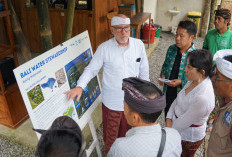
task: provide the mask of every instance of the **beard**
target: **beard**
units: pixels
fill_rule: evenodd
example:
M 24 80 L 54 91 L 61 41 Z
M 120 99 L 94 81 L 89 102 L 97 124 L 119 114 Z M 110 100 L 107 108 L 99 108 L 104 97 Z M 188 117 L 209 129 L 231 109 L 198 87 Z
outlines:
M 129 36 L 123 36 L 121 40 L 121 38 L 118 40 L 117 41 L 121 44 L 126 44 L 128 42 L 129 38 Z

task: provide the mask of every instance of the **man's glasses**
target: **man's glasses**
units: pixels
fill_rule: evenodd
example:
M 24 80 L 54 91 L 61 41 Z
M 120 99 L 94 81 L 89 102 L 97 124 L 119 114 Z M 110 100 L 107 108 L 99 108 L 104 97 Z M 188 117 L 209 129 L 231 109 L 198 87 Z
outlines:
M 216 71 L 216 66 L 214 66 L 213 69 L 213 82 L 219 81 L 232 82 L 232 80 L 230 79 L 226 79 L 218 78 L 217 69 Z
M 121 32 L 123 30 L 127 32 L 130 31 L 130 26 L 122 27 L 116 27 L 112 26 L 117 32 Z

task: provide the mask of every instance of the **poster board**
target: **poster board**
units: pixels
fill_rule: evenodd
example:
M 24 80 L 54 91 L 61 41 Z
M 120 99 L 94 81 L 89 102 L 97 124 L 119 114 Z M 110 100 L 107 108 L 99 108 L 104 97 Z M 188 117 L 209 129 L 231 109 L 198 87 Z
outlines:
M 74 101 L 71 99 L 67 100 L 67 95 L 63 92 L 76 87 L 76 83 L 83 71 L 90 61 L 93 55 L 88 32 L 86 31 L 57 46 L 33 59 L 14 69 L 14 73 L 21 93 L 29 115 L 31 119 L 34 128 L 39 129 L 48 129 L 56 118 L 63 115 L 71 117 L 77 122 L 81 129 L 83 129 L 90 119 L 92 113 L 101 101 L 100 93 L 101 89 L 98 76 L 94 77 L 88 84 L 83 91 L 80 101 Z M 38 139 L 41 135 L 37 133 Z

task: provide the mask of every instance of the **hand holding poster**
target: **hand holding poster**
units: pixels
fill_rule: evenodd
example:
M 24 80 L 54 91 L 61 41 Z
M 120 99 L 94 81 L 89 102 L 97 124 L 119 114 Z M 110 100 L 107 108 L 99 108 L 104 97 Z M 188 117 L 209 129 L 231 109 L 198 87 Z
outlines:
M 79 125 L 82 130 L 90 118 L 91 114 L 100 102 L 100 87 L 98 77 L 92 79 L 85 88 L 79 101 L 68 100 L 67 95 L 62 93 L 68 90 L 76 87 L 76 83 L 85 68 L 89 63 L 93 55 L 87 30 L 73 38 L 59 45 L 22 65 L 16 68 L 14 72 L 20 91 L 34 127 L 40 129 L 48 129 L 54 120 L 59 116 L 65 115 L 73 118 Z M 39 134 L 37 134 L 38 138 Z

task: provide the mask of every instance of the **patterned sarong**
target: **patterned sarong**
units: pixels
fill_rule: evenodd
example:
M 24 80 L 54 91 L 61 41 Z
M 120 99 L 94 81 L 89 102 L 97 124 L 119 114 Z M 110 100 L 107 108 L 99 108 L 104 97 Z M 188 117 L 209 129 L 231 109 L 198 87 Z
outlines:
M 182 152 L 181 157 L 194 157 L 194 155 L 197 150 L 203 142 L 204 141 L 204 137 L 202 140 L 195 142 L 183 141 L 182 139 Z
M 108 109 L 102 102 L 102 107 L 103 125 L 103 136 L 105 148 L 105 150 L 104 150 L 106 154 L 109 152 L 111 146 L 118 137 L 125 137 L 126 132 L 132 127 L 128 125 L 123 111 L 115 111 Z

